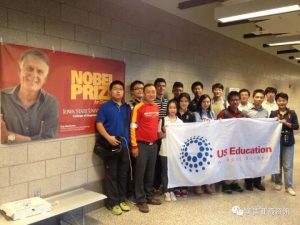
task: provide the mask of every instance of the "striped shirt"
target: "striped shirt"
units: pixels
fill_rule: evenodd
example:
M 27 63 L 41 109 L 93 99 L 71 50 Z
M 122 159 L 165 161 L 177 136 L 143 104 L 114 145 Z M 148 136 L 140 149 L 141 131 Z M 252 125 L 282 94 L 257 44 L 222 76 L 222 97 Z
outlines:
M 153 101 L 158 105 L 159 109 L 159 119 L 161 119 L 167 115 L 167 109 L 168 99 L 163 97 L 162 99 L 157 98 Z

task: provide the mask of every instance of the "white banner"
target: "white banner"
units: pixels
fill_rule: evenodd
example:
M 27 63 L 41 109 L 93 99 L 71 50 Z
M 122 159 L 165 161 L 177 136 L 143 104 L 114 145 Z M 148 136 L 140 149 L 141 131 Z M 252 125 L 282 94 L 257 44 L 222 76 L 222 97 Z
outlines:
M 176 125 L 170 125 L 166 128 L 166 132 L 168 159 L 168 188 L 183 186 L 195 186 L 215 183 L 224 180 L 251 178 L 274 174 L 279 172 L 280 137 L 282 125 L 274 119 L 255 119 L 242 118 L 238 119 L 215 120 L 208 122 L 188 123 Z

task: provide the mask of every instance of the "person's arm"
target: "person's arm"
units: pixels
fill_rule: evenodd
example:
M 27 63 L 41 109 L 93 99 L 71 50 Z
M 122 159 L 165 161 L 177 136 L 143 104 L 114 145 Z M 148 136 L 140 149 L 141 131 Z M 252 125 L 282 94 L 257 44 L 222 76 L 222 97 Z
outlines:
M 96 124 L 97 131 L 112 145 L 116 146 L 117 145 L 121 143 L 119 142 L 121 141 L 117 140 L 115 136 L 111 136 L 106 130 L 103 125 L 103 123 L 98 121 Z
M 297 115 L 295 111 L 291 111 L 290 116 L 291 114 L 291 121 L 289 122 L 288 123 L 286 119 L 280 120 L 278 121 L 280 122 L 289 128 L 293 130 L 297 130 L 299 129 L 299 125 Z
M 142 105 L 142 103 L 141 103 L 137 105 L 136 105 L 133 110 L 131 120 L 130 126 L 131 148 L 131 152 L 133 157 L 137 157 L 139 152 L 137 141 L 136 132 L 137 127 L 138 129 L 138 110 Z
M 158 137 L 160 138 L 164 138 L 166 135 L 165 131 L 164 129 L 163 131 L 164 127 L 162 127 L 162 119 L 160 119 L 158 127 Z
M 4 144 L 9 142 L 8 137 L 10 135 L 14 135 L 15 140 L 12 142 L 24 142 L 31 141 L 31 138 L 27 136 L 22 135 L 15 133 L 12 132 L 7 129 L 6 124 L 3 118 L 3 116 L 1 113 L 1 143 Z

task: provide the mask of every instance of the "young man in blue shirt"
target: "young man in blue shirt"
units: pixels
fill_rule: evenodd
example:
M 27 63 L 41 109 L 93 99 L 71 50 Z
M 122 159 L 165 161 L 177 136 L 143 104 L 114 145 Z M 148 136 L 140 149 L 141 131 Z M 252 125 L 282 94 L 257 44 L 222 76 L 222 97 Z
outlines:
M 99 140 L 100 136 L 104 137 L 111 145 L 117 145 L 121 144 L 122 148 L 121 153 L 116 156 L 105 158 L 104 163 L 105 168 L 104 187 L 104 192 L 107 196 L 106 205 L 107 208 L 111 209 L 113 214 L 118 215 L 122 214 L 122 211 L 129 211 L 130 207 L 125 202 L 127 191 L 127 181 L 130 162 L 130 156 L 128 144 L 129 144 L 129 135 L 130 113 L 130 107 L 123 101 L 124 93 L 124 83 L 118 80 L 116 80 L 111 83 L 109 88 L 111 96 L 111 100 L 100 106 L 96 119 L 97 121 L 96 125 L 98 133 L 97 134 L 97 140 Z M 116 137 L 122 137 L 121 140 Z

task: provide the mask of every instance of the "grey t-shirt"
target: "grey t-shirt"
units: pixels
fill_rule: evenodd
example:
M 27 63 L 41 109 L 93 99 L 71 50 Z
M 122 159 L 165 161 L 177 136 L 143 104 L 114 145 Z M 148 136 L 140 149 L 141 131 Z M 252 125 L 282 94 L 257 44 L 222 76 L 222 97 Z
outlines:
M 258 108 L 252 107 L 253 108 L 242 111 L 245 116 L 245 117 L 250 118 L 268 118 L 268 111 L 262 107 Z
M 24 108 L 18 96 L 19 86 L 13 88 L 9 88 L 1 90 L 1 97 L 0 101 L 1 109 L 1 114 L 2 114 L 8 130 L 15 133 L 31 137 L 32 140 L 44 139 L 51 138 L 55 138 L 58 126 L 58 103 L 56 98 L 43 90 L 41 90 L 39 94 L 36 102 L 32 105 L 28 109 Z

